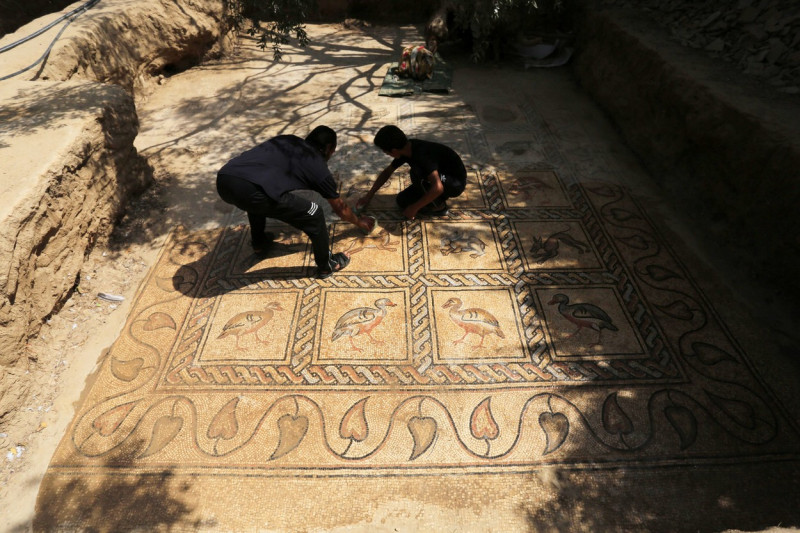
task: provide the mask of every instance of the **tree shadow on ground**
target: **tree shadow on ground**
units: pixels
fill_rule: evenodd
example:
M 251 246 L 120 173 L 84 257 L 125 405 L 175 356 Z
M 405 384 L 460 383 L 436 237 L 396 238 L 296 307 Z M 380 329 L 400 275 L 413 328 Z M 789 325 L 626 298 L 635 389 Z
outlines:
M 201 95 L 180 95 L 168 109 L 140 110 L 140 120 L 144 126 L 137 142 L 140 153 L 153 165 L 156 184 L 128 206 L 128 213 L 111 239 L 111 252 L 122 253 L 130 244 L 146 244 L 163 235 L 179 224 L 202 225 L 227 219 L 231 209 L 217 197 L 214 181 L 216 170 L 233 156 L 275 135 L 287 133 L 303 136 L 316 125 L 330 123 L 339 133 L 340 149 L 330 164 L 334 171 L 347 154 L 354 161 L 363 161 L 360 145 L 365 143 L 363 128 L 376 114 L 359 100 L 361 96 L 377 89 L 373 79 L 376 72 L 394 56 L 394 52 L 402 43 L 402 32 L 392 28 L 374 30 L 383 46 L 364 39 L 364 35 L 341 31 L 324 35 L 308 47 L 294 51 L 285 62 L 275 63 L 266 52 L 251 50 L 255 46 L 252 38 L 244 37 L 247 58 L 233 57 L 202 65 L 183 75 L 201 75 L 204 70 L 212 76 L 235 70 L 235 80 Z M 173 134 L 161 135 L 155 124 L 167 119 L 173 126 Z M 147 124 L 152 124 L 158 137 L 151 142 L 145 139 Z M 346 125 L 340 122 L 343 109 L 351 116 Z M 379 164 L 370 165 L 363 163 L 364 170 L 377 172 Z M 449 104 L 442 100 L 441 107 L 445 113 Z M 380 154 L 380 165 L 385 165 L 384 156 Z M 322 91 L 320 84 L 330 88 Z
M 230 158 L 278 134 L 304 135 L 318 124 L 331 125 L 339 135 L 339 148 L 330 163 L 330 170 L 344 174 L 376 175 L 387 163 L 386 157 L 372 146 L 372 130 L 395 119 L 388 111 L 398 105 L 396 99 L 385 99 L 378 108 L 364 99 L 378 91 L 385 66 L 396 58 L 403 45 L 419 36 L 412 27 L 370 27 L 357 31 L 329 26 L 312 32 L 312 41 L 307 48 L 289 48 L 283 62 L 275 62 L 269 52 L 258 50 L 254 38 L 242 36 L 242 48 L 239 54 L 206 63 L 170 79 L 161 91 L 169 98 L 171 84 L 181 88 L 195 80 L 209 91 L 201 92 L 176 90 L 170 106 L 140 106 L 139 115 L 142 126 L 137 142 L 138 151 L 147 158 L 154 170 L 155 183 L 151 189 L 128 205 L 128 212 L 110 241 L 111 254 L 122 253 L 132 244 L 149 244 L 181 224 L 194 227 L 229 223 L 231 208 L 218 198 L 214 184 L 215 172 Z M 426 97 L 426 110 L 419 115 L 430 123 L 440 117 L 445 123 L 469 110 L 454 94 Z M 166 121 L 172 126 L 163 133 L 157 125 Z M 207 75 L 225 82 L 201 82 Z
M 213 526 L 197 518 L 196 507 L 190 503 L 188 493 L 192 487 L 185 476 L 177 478 L 172 467 L 166 467 L 153 472 L 144 472 L 133 469 L 135 456 L 143 449 L 144 440 L 121 444 L 123 449 L 110 451 L 103 465 L 97 468 L 49 470 L 43 479 L 38 497 L 32 530 L 37 531 L 56 531 L 75 530 L 91 532 L 156 531 L 179 529 L 190 530 Z M 21 524 L 11 528 L 12 533 L 27 531 L 27 525 Z
M 776 527 L 794 528 L 800 525 L 800 499 L 797 480 L 800 466 L 797 462 L 765 462 L 767 463 L 664 467 L 643 465 L 621 468 L 592 470 L 560 469 L 554 466 L 538 471 L 529 478 L 532 485 L 544 485 L 546 497 L 531 498 L 521 506 L 521 512 L 526 516 L 530 531 L 579 531 L 583 532 L 618 531 L 714 532 L 727 530 L 760 531 Z

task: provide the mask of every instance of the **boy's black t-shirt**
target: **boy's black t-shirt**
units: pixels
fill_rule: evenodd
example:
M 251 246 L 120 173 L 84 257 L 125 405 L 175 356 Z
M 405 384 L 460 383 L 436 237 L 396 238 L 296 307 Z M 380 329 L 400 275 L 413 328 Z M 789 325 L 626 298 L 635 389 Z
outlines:
M 461 183 L 444 184 L 453 186 L 464 185 L 466 181 L 466 169 L 460 157 L 454 150 L 447 146 L 439 143 L 417 139 L 410 139 L 412 155 L 408 157 L 402 156 L 393 160 L 390 165 L 395 169 L 406 163 L 411 166 L 411 177 L 414 182 L 423 180 L 435 170 L 442 176 L 446 176 L 448 181 L 454 179 Z
M 262 187 L 268 196 L 277 201 L 287 192 L 300 189 L 308 189 L 316 191 L 325 199 L 338 198 L 337 186 L 321 154 L 301 138 L 293 135 L 281 135 L 273 138 L 239 155 L 231 160 L 220 169 L 218 173 L 239 177 Z

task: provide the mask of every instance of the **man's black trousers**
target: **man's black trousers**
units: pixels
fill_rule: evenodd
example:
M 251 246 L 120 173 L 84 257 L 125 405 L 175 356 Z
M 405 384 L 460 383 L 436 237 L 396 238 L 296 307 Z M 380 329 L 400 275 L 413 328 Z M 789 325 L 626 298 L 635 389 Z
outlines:
M 217 192 L 224 201 L 237 207 L 247 213 L 254 245 L 264 238 L 266 218 L 278 219 L 304 232 L 310 238 L 315 261 L 319 268 L 329 269 L 330 252 L 328 230 L 322 207 L 314 202 L 290 193 L 285 193 L 278 202 L 269 197 L 261 187 L 244 179 L 224 174 L 217 174 Z

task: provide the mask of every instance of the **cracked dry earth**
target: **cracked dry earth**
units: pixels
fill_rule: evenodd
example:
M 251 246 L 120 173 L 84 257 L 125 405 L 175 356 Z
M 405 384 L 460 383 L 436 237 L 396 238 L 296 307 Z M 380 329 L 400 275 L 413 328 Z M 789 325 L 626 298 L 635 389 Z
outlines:
M 16 455 L 3 463 L 3 530 L 221 530 L 415 531 L 420 530 L 749 530 L 799 524 L 797 404 L 785 400 L 792 374 L 781 374 L 770 341 L 703 263 L 679 219 L 661 204 L 640 166 L 599 111 L 582 94 L 567 71 L 474 66 L 456 59 L 452 93 L 387 99 L 376 94 L 396 50 L 420 39 L 414 28 L 315 26 L 307 49 L 293 49 L 276 65 L 245 38 L 236 54 L 171 77 L 138 107 L 141 129 L 135 145 L 154 167 L 158 184 L 137 201 L 110 240 L 96 246 L 73 296 L 29 348 L 41 390 L 3 442 Z M 370 207 L 381 225 L 375 239 L 361 239 L 331 218 L 334 248 L 351 251 L 349 270 L 325 281 L 312 280 L 305 239 L 279 226 L 282 253 L 258 261 L 248 253 L 243 216 L 216 198 L 213 175 L 227 158 L 277 133 L 303 134 L 322 123 L 339 133 L 339 148 L 330 163 L 351 203 L 389 161 L 370 144 L 379 126 L 394 123 L 411 135 L 447 142 L 464 155 L 472 185 L 445 219 L 401 223 L 390 198 L 408 177 L 400 175 Z M 259 338 L 224 339 L 219 332 L 235 312 L 279 301 L 266 344 Z M 375 306 L 386 312 L 372 339 L 335 335 L 347 312 Z M 600 306 L 608 316 L 604 327 L 580 327 L 571 311 L 578 304 Z M 475 316 L 493 316 L 494 327 L 478 331 L 465 326 L 465 308 Z M 123 295 L 123 303 L 101 300 L 98 292 Z

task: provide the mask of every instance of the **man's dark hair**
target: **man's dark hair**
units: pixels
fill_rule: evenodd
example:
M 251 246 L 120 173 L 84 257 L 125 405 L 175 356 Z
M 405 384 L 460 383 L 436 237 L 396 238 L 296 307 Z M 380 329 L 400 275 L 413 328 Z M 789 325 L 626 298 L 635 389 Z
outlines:
M 387 151 L 394 149 L 402 149 L 408 141 L 406 136 L 402 130 L 393 125 L 388 125 L 381 128 L 377 133 L 374 139 L 374 144 L 382 150 Z
M 318 126 L 311 131 L 305 139 L 306 142 L 322 153 L 330 145 L 337 146 L 337 137 L 335 131 L 329 127 L 322 125 L 323 126 Z

